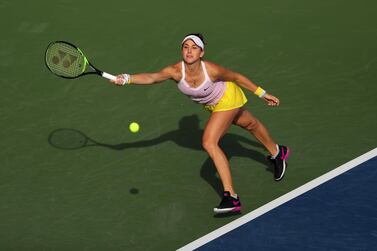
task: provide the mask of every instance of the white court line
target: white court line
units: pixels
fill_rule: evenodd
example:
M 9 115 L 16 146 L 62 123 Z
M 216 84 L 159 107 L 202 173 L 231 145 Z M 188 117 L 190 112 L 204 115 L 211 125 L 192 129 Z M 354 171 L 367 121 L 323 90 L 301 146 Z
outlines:
M 200 247 L 209 242 L 213 240 L 258 217 L 289 201 L 324 183 L 357 166 L 376 156 L 377 156 L 377 148 L 374 149 L 346 163 L 311 181 L 274 200 L 237 219 L 190 243 L 178 249 L 177 251 L 190 251 Z

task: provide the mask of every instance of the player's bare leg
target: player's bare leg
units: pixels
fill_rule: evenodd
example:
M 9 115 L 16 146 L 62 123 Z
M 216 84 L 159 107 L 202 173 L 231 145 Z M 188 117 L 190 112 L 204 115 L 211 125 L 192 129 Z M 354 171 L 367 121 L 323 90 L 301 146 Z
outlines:
M 224 191 L 223 198 L 219 206 L 214 208 L 214 212 L 218 213 L 239 212 L 241 209 L 241 204 L 239 198 L 236 194 L 234 190 L 230 168 L 228 160 L 218 143 L 221 138 L 225 133 L 232 123 L 235 117 L 238 113 L 240 109 L 235 109 L 230 111 L 216 112 L 212 113 L 208 121 L 204 131 L 202 142 L 204 148 L 207 152 L 213 161 L 222 182 Z
M 288 164 L 286 161 L 290 153 L 290 149 L 288 147 L 281 145 L 277 145 L 271 137 L 268 131 L 264 125 L 255 117 L 251 113 L 246 110 L 242 109 L 235 119 L 233 123 L 245 129 L 255 136 L 265 147 L 272 155 L 267 158 L 274 164 L 274 177 L 275 181 L 280 181 L 284 176 Z
M 239 113 L 236 117 L 233 123 L 243 128 L 252 134 L 262 143 L 272 156 L 276 155 L 277 151 L 276 144 L 269 134 L 269 133 L 265 126 L 255 117 L 248 111 L 244 109 L 241 109 Z

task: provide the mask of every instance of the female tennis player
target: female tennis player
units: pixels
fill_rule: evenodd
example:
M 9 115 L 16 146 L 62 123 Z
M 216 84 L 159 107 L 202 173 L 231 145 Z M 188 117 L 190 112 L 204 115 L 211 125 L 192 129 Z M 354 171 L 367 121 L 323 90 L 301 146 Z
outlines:
M 165 67 L 159 72 L 154 73 L 128 74 L 124 74 L 118 75 L 116 80 L 111 82 L 117 85 L 132 84 L 152 84 L 161 82 L 170 79 L 174 80 L 177 84 L 179 90 L 196 102 L 203 105 L 211 114 L 205 127 L 202 139 L 202 145 L 210 157 L 213 161 L 219 175 L 224 189 L 223 197 L 219 205 L 213 209 L 215 213 L 241 212 L 241 206 L 240 198 L 236 193 L 233 185 L 229 162 L 223 151 L 219 146 L 219 141 L 229 128 L 231 123 L 245 129 L 255 136 L 265 147 L 270 154 L 268 158 L 274 165 L 274 179 L 279 182 L 284 176 L 287 166 L 287 160 L 289 153 L 289 148 L 285 146 L 276 144 L 263 124 L 244 107 L 247 100 L 245 95 L 240 87 L 245 88 L 264 100 L 271 106 L 279 106 L 279 99 L 264 90 L 256 85 L 249 79 L 240 73 L 232 71 L 214 63 L 203 60 L 205 46 L 204 37 L 200 34 L 189 34 L 181 41 L 181 49 L 183 60 L 175 64 Z

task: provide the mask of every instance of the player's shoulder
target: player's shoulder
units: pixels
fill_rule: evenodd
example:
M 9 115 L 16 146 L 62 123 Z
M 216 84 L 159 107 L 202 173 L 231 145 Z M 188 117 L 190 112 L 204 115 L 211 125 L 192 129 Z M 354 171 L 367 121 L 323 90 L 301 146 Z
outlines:
M 179 61 L 171 65 L 172 69 L 174 69 L 176 71 L 181 71 L 182 67 L 182 61 Z
M 166 66 L 162 71 L 168 74 L 169 74 L 169 76 L 177 81 L 178 80 L 181 78 L 181 71 L 182 67 L 181 65 L 181 61 L 178 62 L 171 65 Z

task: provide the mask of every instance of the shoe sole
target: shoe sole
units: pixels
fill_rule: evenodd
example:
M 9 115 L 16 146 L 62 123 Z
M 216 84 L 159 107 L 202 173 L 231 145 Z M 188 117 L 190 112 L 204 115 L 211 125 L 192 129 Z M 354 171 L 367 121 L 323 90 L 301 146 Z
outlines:
M 275 181 L 281 181 L 283 179 L 287 165 L 287 164 L 284 159 L 283 164 L 283 171 L 281 175 L 278 179 L 275 179 Z
M 283 171 L 281 175 L 278 179 L 275 179 L 275 181 L 281 181 L 283 179 L 286 169 L 288 165 L 286 162 L 287 158 L 288 159 L 290 152 L 290 150 L 287 146 L 287 151 L 285 157 L 283 161 Z
M 241 210 L 241 206 L 236 206 L 238 207 L 229 208 L 225 208 L 221 209 L 217 208 L 214 208 L 214 212 L 218 214 L 223 214 L 233 212 L 240 212 Z

